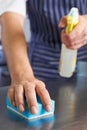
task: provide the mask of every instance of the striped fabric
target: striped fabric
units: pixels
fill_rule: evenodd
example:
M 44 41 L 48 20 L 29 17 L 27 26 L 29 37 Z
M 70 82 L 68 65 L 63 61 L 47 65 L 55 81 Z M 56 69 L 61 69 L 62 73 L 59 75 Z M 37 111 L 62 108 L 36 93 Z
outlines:
M 29 0 L 27 3 L 28 12 L 30 21 L 31 33 L 31 37 L 29 45 L 29 53 L 31 64 L 33 68 L 36 77 L 37 77 L 41 79 L 56 78 L 58 77 L 58 69 L 60 54 L 61 43 L 60 34 L 60 29 L 58 28 L 58 24 L 62 16 L 67 15 L 70 10 L 73 7 L 77 7 L 79 10 L 80 14 L 86 14 L 87 12 L 87 0 Z M 87 60 L 87 46 L 85 46 L 78 50 L 78 60 Z

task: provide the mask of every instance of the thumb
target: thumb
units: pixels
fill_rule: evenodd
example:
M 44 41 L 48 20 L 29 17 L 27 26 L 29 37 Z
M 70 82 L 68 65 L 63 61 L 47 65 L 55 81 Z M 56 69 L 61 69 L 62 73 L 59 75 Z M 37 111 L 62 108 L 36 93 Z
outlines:
M 66 16 L 63 16 L 60 21 L 58 25 L 59 28 L 62 28 L 66 26 L 67 25 L 67 21 Z

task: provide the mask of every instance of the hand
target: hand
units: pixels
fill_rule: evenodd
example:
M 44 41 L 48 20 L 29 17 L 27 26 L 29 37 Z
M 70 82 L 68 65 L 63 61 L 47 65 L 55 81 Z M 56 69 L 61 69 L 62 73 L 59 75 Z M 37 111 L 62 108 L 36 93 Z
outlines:
M 72 49 L 78 49 L 83 46 L 87 44 L 87 15 L 83 15 L 79 17 L 79 22 L 76 26 L 76 27 L 72 30 L 73 31 L 68 34 L 66 33 L 64 29 L 61 31 L 61 35 L 62 43 L 64 43 L 65 44 L 67 48 Z M 65 15 L 60 21 L 59 26 L 61 28 L 62 28 L 66 26 L 67 26 L 66 17 Z
M 51 101 L 50 96 L 45 86 L 44 82 L 43 82 L 39 80 L 34 77 L 30 78 L 27 77 L 29 76 L 21 76 L 21 78 L 17 77 L 16 76 L 12 82 L 11 86 L 10 86 L 8 91 L 8 95 L 12 104 L 15 106 L 17 106 L 20 112 L 23 112 L 25 110 L 24 97 L 25 95 L 28 104 L 29 110 L 30 110 L 32 114 L 36 114 L 38 111 L 38 107 L 37 103 L 36 94 L 40 96 L 42 102 L 46 110 L 49 111 L 51 110 Z

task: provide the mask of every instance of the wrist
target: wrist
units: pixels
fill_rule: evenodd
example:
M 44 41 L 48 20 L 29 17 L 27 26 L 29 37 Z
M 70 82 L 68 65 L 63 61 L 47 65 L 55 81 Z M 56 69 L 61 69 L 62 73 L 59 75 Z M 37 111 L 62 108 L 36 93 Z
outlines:
M 11 79 L 13 83 L 20 83 L 24 81 L 28 81 L 26 80 L 30 81 L 29 80 L 31 81 L 33 78 L 34 80 L 34 74 L 32 73 L 28 70 L 29 71 L 23 70 L 22 71 L 18 71 L 14 73 L 11 75 Z
M 16 81 L 20 79 L 28 79 L 26 78 L 30 79 L 34 78 L 34 74 L 30 65 L 19 65 L 21 66 L 16 66 L 12 68 L 10 72 L 11 78 L 12 80 L 16 80 Z

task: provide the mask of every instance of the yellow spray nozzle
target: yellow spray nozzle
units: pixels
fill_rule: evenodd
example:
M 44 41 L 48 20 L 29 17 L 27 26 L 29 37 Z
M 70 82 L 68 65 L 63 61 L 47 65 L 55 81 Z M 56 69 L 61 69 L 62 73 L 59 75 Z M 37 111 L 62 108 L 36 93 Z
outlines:
M 66 32 L 68 33 L 72 31 L 74 27 L 78 24 L 79 18 L 78 20 L 79 16 L 78 9 L 76 8 L 72 8 L 70 11 L 70 12 L 67 17 L 67 25 Z

